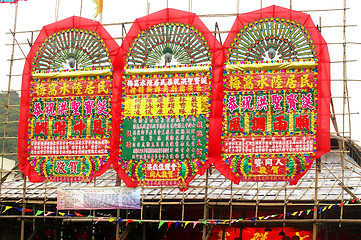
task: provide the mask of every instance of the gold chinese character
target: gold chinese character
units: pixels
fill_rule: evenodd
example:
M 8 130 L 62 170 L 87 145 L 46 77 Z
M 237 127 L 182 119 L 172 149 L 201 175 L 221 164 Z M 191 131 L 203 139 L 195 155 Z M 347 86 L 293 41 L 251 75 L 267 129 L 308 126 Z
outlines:
M 248 89 L 252 90 L 254 87 L 254 83 L 253 85 L 252 80 L 255 78 L 251 76 L 246 76 L 245 78 L 244 76 L 245 86 L 244 84 L 244 89 Z
M 46 89 L 44 85 L 45 84 L 39 84 L 36 86 L 36 90 L 35 90 L 38 95 L 43 96 L 46 94 Z
M 309 74 L 304 74 L 301 78 L 301 88 L 306 87 L 304 86 L 309 86 L 307 87 L 312 88 L 313 86 L 313 84 L 309 82 L 309 78 L 308 80 Z
M 287 80 L 286 87 L 293 88 L 297 87 L 296 86 L 297 80 L 295 80 L 295 76 L 293 73 L 292 76 L 291 74 Z
M 95 86 L 94 88 L 93 83 L 94 85 L 93 81 L 89 81 L 86 87 L 85 92 L 86 93 L 90 94 L 88 95 L 93 95 L 94 93 Z
M 57 84 L 56 83 L 52 83 L 50 84 L 49 85 L 49 89 L 48 94 L 51 95 L 56 96 L 57 94 L 57 88 L 56 90 Z
M 82 87 L 80 82 L 77 82 L 73 83 L 72 89 L 72 93 L 75 94 L 79 95 L 83 94 L 82 91 Z
M 280 75 L 276 75 L 278 76 L 273 76 L 272 79 L 272 88 L 282 88 L 282 79 Z
M 262 89 L 266 86 L 267 87 L 270 85 L 266 83 L 267 79 L 267 78 L 262 75 L 260 80 L 257 81 L 257 87 L 260 87 L 258 88 Z
M 65 95 L 71 91 L 68 89 L 69 85 L 68 84 L 64 82 L 62 87 L 60 87 L 60 93 L 63 95 Z
M 104 92 L 106 94 L 108 94 L 108 90 L 106 89 L 105 88 L 105 81 L 102 81 L 98 83 L 98 94 L 101 94 L 99 93 Z
M 241 82 L 239 78 L 240 77 L 234 76 L 232 76 L 230 77 L 229 86 L 232 90 L 233 89 L 237 90 L 241 88 Z

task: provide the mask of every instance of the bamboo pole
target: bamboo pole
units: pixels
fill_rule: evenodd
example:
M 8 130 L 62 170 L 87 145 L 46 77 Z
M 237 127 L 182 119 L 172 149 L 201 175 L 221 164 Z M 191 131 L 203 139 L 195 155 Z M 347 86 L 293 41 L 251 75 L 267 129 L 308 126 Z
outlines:
M 10 105 L 10 97 L 11 83 L 12 79 L 11 76 L 13 68 L 13 61 L 11 61 L 10 64 L 9 75 L 8 82 L 6 106 L 4 124 L 4 129 L 2 143 L 1 167 L 0 178 L 2 181 L 3 177 L 2 169 L 4 169 L 4 159 L 5 147 L 5 143 L 7 127 L 8 118 L 9 114 L 9 107 L 6 107 Z M 13 43 L 11 55 L 11 58 L 14 58 L 15 47 L 16 39 L 15 34 L 17 27 L 18 8 L 18 4 L 16 4 L 15 7 L 14 30 L 12 34 L 13 36 Z M 1 195 L 1 190 L 2 184 L 0 184 L 0 197 Z

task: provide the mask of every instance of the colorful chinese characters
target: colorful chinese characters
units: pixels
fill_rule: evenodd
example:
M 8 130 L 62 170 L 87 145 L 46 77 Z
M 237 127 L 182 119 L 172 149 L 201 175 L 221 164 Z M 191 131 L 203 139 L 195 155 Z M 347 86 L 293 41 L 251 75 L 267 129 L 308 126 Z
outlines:
M 292 180 L 300 171 L 304 171 L 305 167 L 316 150 L 315 145 L 317 110 L 317 63 L 310 60 L 315 65 L 306 69 L 291 68 L 274 70 L 263 63 L 263 68 L 255 70 L 239 71 L 231 70 L 225 71 L 224 85 L 226 90 L 224 100 L 223 145 L 224 159 L 226 163 L 248 160 L 249 165 L 245 166 L 234 163 L 232 168 L 242 180 L 253 181 L 267 181 Z M 260 159 L 271 159 L 278 158 L 283 160 L 285 168 L 275 177 L 273 171 L 260 164 Z M 256 63 L 241 63 L 247 67 Z M 292 159 L 293 167 L 289 167 L 291 162 L 286 159 Z M 262 164 L 274 161 L 268 161 L 262 160 Z M 268 158 L 270 153 L 273 158 Z
M 206 73 L 176 73 L 176 74 L 125 76 L 123 96 L 124 116 L 122 127 L 122 139 L 119 164 L 133 180 L 139 185 L 157 186 L 162 185 L 185 185 L 188 180 L 192 178 L 203 165 L 208 157 L 208 139 L 209 95 L 210 91 L 209 87 L 210 75 Z
M 87 73 L 91 74 L 91 70 L 86 70 L 84 75 L 79 77 L 37 78 L 32 78 L 31 99 L 31 107 L 30 111 L 31 117 L 29 122 L 30 128 L 29 134 L 30 142 L 29 152 L 30 160 L 39 174 L 47 181 L 89 181 L 94 173 L 99 170 L 104 163 L 108 160 L 109 154 L 109 147 L 111 116 L 110 114 L 111 88 L 111 76 L 104 76 L 100 75 L 90 77 L 86 76 Z

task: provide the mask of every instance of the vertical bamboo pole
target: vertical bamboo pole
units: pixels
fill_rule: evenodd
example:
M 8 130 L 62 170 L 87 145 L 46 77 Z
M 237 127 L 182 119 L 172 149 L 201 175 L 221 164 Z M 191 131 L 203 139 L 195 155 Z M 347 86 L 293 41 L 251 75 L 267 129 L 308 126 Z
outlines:
M 345 112 L 347 97 L 347 71 L 346 73 L 347 68 L 346 61 L 346 0 L 344 0 L 343 3 L 343 113 L 342 117 L 343 121 L 342 132 L 342 141 L 341 158 L 341 164 L 342 170 L 341 172 L 342 184 L 344 184 L 344 160 L 345 140 Z M 341 206 L 340 219 L 341 220 L 343 217 L 343 206 Z M 344 192 L 343 188 L 341 192 L 342 194 L 342 202 L 344 202 Z M 339 226 L 340 228 L 341 226 L 341 221 L 340 221 Z
M 4 124 L 4 129 L 2 143 L 2 151 L 1 160 L 0 175 L 0 179 L 4 178 L 3 177 L 4 161 L 5 145 L 5 141 L 7 128 L 8 117 L 9 115 L 10 95 L 11 85 L 12 75 L 13 63 L 15 46 L 16 40 L 15 36 L 17 24 L 18 6 L 16 3 L 15 8 L 15 14 L 14 25 L 13 34 L 12 49 L 10 65 L 9 76 L 8 87 L 6 105 Z M 1 192 L 1 183 L 0 185 L 0 194 Z
M 82 14 L 83 2 L 83 0 L 81 0 L 80 11 L 79 17 L 80 16 L 81 18 Z
M 206 177 L 205 188 L 204 203 L 204 207 L 203 220 L 206 221 L 207 221 L 208 217 L 208 183 L 209 171 L 209 167 L 206 171 Z M 203 225 L 202 240 L 205 240 L 207 235 L 207 230 L 208 224 L 205 224 Z
M 236 0 L 236 5 L 237 15 L 239 15 L 240 11 L 240 4 L 239 0 Z M 261 0 L 261 1 L 262 1 L 263 0 Z
M 26 175 L 22 174 L 24 183 L 23 184 L 23 189 L 22 206 L 22 210 L 21 227 L 21 234 L 20 239 L 23 240 L 25 239 L 25 218 L 24 220 L 26 205 Z
M 56 0 L 55 16 L 55 21 L 58 21 L 59 12 L 60 0 Z
M 313 221 L 314 219 L 313 226 L 313 230 L 312 239 L 315 240 L 317 239 L 317 225 L 316 221 L 317 217 L 318 201 L 318 176 L 320 164 L 319 165 L 320 158 L 316 159 L 315 180 L 315 184 L 314 201 L 314 209 L 316 209 L 313 213 Z
M 120 230 L 120 222 L 119 224 L 117 221 L 116 228 L 116 240 L 119 240 L 120 238 L 119 232 Z M 121 184 L 121 180 L 117 174 L 116 179 L 116 185 L 118 188 Z M 120 209 L 117 209 L 117 220 L 118 222 L 118 220 L 120 217 Z

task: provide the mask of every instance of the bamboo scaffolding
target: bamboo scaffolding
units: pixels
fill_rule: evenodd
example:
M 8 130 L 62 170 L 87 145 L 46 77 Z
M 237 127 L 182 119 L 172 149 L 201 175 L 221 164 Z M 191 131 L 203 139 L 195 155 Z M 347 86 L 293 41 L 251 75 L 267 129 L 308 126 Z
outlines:
M 203 225 L 202 240 L 208 239 L 212 226 L 211 221 L 219 221 L 232 220 L 233 213 L 237 213 L 237 208 L 255 208 L 255 217 L 259 216 L 262 208 L 278 208 L 284 215 L 282 219 L 254 220 L 223 224 L 231 226 L 261 226 L 273 224 L 278 224 L 284 226 L 294 226 L 298 224 L 309 224 L 313 230 L 313 239 L 316 239 L 320 224 L 361 224 L 361 219 L 345 219 L 345 211 L 354 208 L 359 212 L 360 203 L 342 206 L 337 217 L 327 216 L 326 220 L 318 217 L 316 211 L 307 219 L 288 219 L 285 214 L 293 209 L 316 208 L 337 203 L 348 200 L 350 195 L 354 199 L 358 196 L 350 189 L 358 187 L 361 181 L 361 177 L 351 177 L 351 173 L 361 176 L 361 172 L 355 171 L 359 166 L 345 158 L 345 154 L 351 154 L 351 146 L 348 141 L 351 137 L 351 116 L 359 113 L 350 111 L 350 98 L 348 94 L 348 82 L 360 82 L 360 79 L 347 79 L 347 63 L 352 63 L 357 60 L 347 59 L 346 46 L 361 44 L 360 42 L 346 41 L 346 29 L 357 26 L 346 23 L 346 0 L 343 0 L 343 8 L 311 10 L 305 10 L 301 12 L 343 12 L 343 24 L 319 26 L 319 30 L 341 28 L 343 32 L 343 41 L 327 43 L 331 45 L 343 45 L 343 55 L 342 60 L 333 59 L 332 63 L 336 68 L 341 62 L 343 73 L 342 79 L 331 79 L 332 82 L 343 82 L 343 96 L 332 96 L 331 100 L 343 99 L 343 107 L 342 112 L 335 112 L 332 101 L 331 108 L 331 117 L 339 147 L 330 151 L 341 156 L 341 168 L 333 168 L 334 162 L 329 166 L 322 162 L 318 162 L 315 167 L 308 170 L 313 172 L 315 177 L 304 177 L 309 182 L 309 186 L 295 186 L 266 183 L 242 183 L 238 185 L 230 184 L 224 187 L 229 181 L 216 172 L 212 172 L 212 168 L 207 169 L 205 179 L 196 178 L 199 182 L 195 184 L 191 183 L 187 191 L 179 191 L 179 187 L 171 187 L 156 189 L 149 187 L 142 187 L 141 204 L 139 219 L 127 219 L 128 215 L 123 221 L 130 220 L 136 221 L 140 220 L 144 223 L 172 222 L 162 213 L 170 207 L 181 207 L 181 216 L 178 220 L 183 223 L 192 217 L 187 215 L 187 209 L 199 206 L 203 207 L 202 217 L 197 221 L 188 221 L 193 224 L 202 220 L 208 221 Z M 0 171 L 0 196 L 1 204 L 21 204 L 22 208 L 21 214 L 7 215 L 1 214 L 0 219 L 21 219 L 21 239 L 24 239 L 25 219 L 40 220 L 57 219 L 66 222 L 88 222 L 92 224 L 94 235 L 94 218 L 74 218 L 70 219 L 62 216 L 27 216 L 24 211 L 27 205 L 41 205 L 41 209 L 45 212 L 55 208 L 56 202 L 54 196 L 58 187 L 65 187 L 63 183 L 55 184 L 45 183 L 41 185 L 28 182 L 24 175 L 22 183 L 12 188 L 5 179 L 12 173 L 19 172 L 16 165 L 11 171 Z M 3 157 L 16 154 L 5 152 L 5 144 L 6 140 L 18 138 L 6 136 L 6 124 L 18 123 L 18 121 L 8 121 L 9 110 L 19 111 L 19 105 L 11 105 L 9 101 L 11 92 L 18 92 L 22 90 L 11 90 L 10 87 L 12 78 L 20 79 L 22 74 L 13 74 L 13 65 L 15 61 L 25 61 L 25 53 L 22 46 L 32 45 L 33 42 L 18 42 L 15 36 L 22 34 L 31 34 L 31 38 L 41 30 L 21 31 L 16 31 L 16 13 L 14 29 L 7 33 L 13 35 L 13 42 L 5 45 L 12 48 L 10 63 L 8 90 L 3 92 L 8 94 L 6 103 L 0 102 L 1 107 L 6 107 L 6 112 L 4 124 L 3 145 L 1 153 L 1 164 L 3 168 Z M 93 186 L 125 186 L 115 173 L 100 177 L 93 181 Z M 202 18 L 225 18 L 239 15 L 239 0 L 237 0 L 237 13 L 198 15 Z M 125 26 L 130 27 L 133 21 L 117 23 L 107 23 L 103 26 L 122 26 L 122 34 L 114 39 L 124 40 L 126 32 Z M 309 190 L 314 192 L 314 201 L 301 199 L 307 195 L 307 191 L 302 192 L 298 199 L 289 199 L 297 190 Z M 229 215 L 224 218 L 218 219 L 214 216 L 214 209 L 221 207 L 228 209 Z M 146 207 L 159 210 L 159 215 L 150 219 L 146 219 Z M 222 43 L 221 34 L 228 34 L 229 31 L 220 30 L 217 22 L 213 33 Z M 68 187 L 84 187 L 87 183 L 68 183 Z M 56 0 L 55 13 L 55 19 L 58 19 L 60 0 Z M 273 201 L 266 198 L 272 191 L 276 191 Z M 342 127 L 337 126 L 336 117 L 341 116 Z M 15 56 L 14 51 L 16 47 L 20 49 L 21 56 Z M 120 239 L 119 228 L 119 223 L 116 227 L 116 238 Z M 116 212 L 116 218 L 120 219 L 122 212 L 119 208 Z M 251 199 L 245 199 L 252 191 L 256 192 Z M 320 171 L 328 171 L 325 177 L 319 175 Z M 336 192 L 336 196 L 333 201 L 327 199 Z M 104 217 L 100 222 L 109 222 L 109 217 Z M 346 184 L 348 180 L 358 180 L 358 182 Z M 143 240 L 146 235 L 145 226 L 143 224 Z M 80 16 L 82 13 L 83 0 L 81 0 Z M 189 0 L 189 10 L 192 11 L 192 4 Z M 333 181 L 328 187 L 323 183 Z M 93 211 L 94 216 L 101 211 Z M 292 10 L 292 0 L 290 0 L 290 7 Z M 149 3 L 147 3 L 147 11 L 149 11 Z M 321 190 L 327 192 L 321 194 Z M 212 209 L 212 215 L 208 215 Z M 262 8 L 262 1 L 259 2 Z

